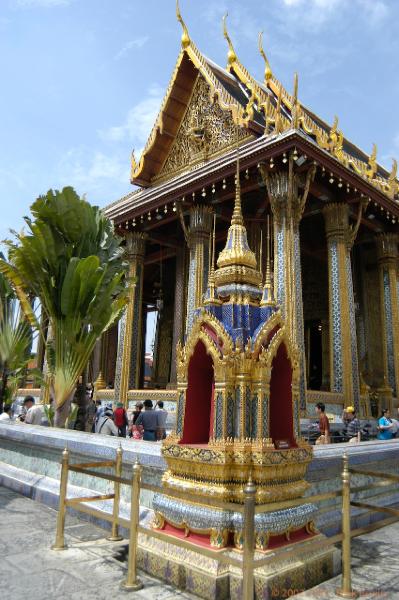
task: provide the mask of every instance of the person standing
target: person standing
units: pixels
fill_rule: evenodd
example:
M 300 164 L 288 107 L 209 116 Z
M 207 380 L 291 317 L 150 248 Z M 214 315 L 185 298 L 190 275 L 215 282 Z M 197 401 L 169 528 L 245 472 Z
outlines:
M 392 420 L 390 417 L 390 413 L 389 409 L 383 409 L 381 416 L 378 421 L 378 427 L 379 431 L 376 439 L 383 440 L 389 440 L 393 438 L 393 425 Z
M 114 423 L 113 418 L 113 412 L 111 407 L 105 407 L 103 414 L 99 418 L 96 424 L 96 433 L 106 435 L 118 436 L 118 429 Z
M 350 406 L 345 409 L 346 416 L 346 420 L 343 432 L 344 439 L 352 443 L 356 442 L 360 442 L 360 429 L 361 427 L 360 420 L 357 418 L 355 408 L 352 406 Z
M 122 402 L 117 402 L 117 407 L 114 411 L 114 422 L 118 430 L 118 436 L 121 437 L 126 438 L 126 429 L 128 424 L 128 420 L 126 411 L 123 406 Z
M 42 407 L 35 405 L 35 400 L 33 396 L 27 396 L 24 400 L 23 405 L 27 412 L 24 418 L 24 423 L 34 425 L 41 425 L 43 417 Z
M 10 422 L 11 420 L 11 405 L 4 405 L 2 414 L 0 416 L 0 422 Z
M 324 403 L 320 402 L 316 404 L 315 410 L 319 417 L 319 425 L 320 435 L 318 439 L 316 440 L 316 444 L 326 444 L 330 443 L 330 427 L 329 420 L 325 412 L 325 407 Z
M 158 401 L 157 404 L 158 424 L 157 435 L 157 440 L 162 440 L 166 438 L 166 423 L 168 414 L 166 410 L 164 408 L 164 402 L 162 401 Z
M 144 401 L 144 412 L 141 412 L 136 421 L 135 424 L 137 427 L 142 425 L 144 431 L 143 436 L 143 440 L 148 441 L 156 441 L 156 436 L 159 423 L 159 411 L 153 411 L 153 405 L 152 400 L 148 399 Z

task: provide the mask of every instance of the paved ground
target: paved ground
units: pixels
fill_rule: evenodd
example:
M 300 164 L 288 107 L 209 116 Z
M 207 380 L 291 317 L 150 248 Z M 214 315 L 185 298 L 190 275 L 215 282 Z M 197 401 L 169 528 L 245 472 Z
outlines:
M 104 541 L 104 530 L 83 521 L 67 516 L 65 532 L 68 550 L 59 552 L 50 551 L 50 547 L 54 540 L 56 517 L 56 511 L 4 488 L 0 488 L 0 600 L 111 600 L 124 598 L 154 600 L 192 600 L 193 596 L 178 591 L 140 572 L 140 577 L 144 583 L 144 588 L 138 592 L 131 594 L 119 590 L 119 584 L 126 578 L 126 563 L 117 559 L 125 556 L 126 541 L 117 543 Z
M 143 590 L 134 594 L 126 594 L 119 590 L 119 585 L 126 575 L 126 565 L 123 561 L 125 542 L 113 543 L 104 540 L 104 531 L 100 528 L 67 516 L 66 535 L 70 548 L 62 552 L 52 552 L 50 546 L 54 540 L 56 511 L 4 488 L 0 488 L 0 598 L 6 600 L 112 600 L 123 597 L 151 600 L 193 600 L 193 596 L 178 591 L 144 574 L 139 574 L 145 585 Z M 385 528 L 363 537 L 355 539 L 353 543 L 353 583 L 363 600 L 399 600 L 399 523 L 389 528 Z M 294 597 L 298 600 L 331 600 L 337 597 L 334 592 L 340 584 L 340 577 Z

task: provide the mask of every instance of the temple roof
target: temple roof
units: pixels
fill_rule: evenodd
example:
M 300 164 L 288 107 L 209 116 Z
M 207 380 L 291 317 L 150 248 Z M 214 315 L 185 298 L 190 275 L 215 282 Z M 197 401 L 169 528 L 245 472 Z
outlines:
M 188 165 L 185 161 L 184 168 L 173 170 L 168 162 L 180 136 L 191 137 L 205 148 L 208 123 L 197 111 L 195 124 L 188 129 L 187 119 L 194 93 L 200 79 L 206 83 L 210 106 L 227 116 L 230 122 L 240 130 L 239 145 L 263 136 L 280 136 L 291 130 L 299 131 L 348 169 L 374 186 L 391 200 L 397 199 L 399 192 L 396 160 L 390 173 L 377 164 L 377 148 L 373 146 L 371 154 L 367 155 L 343 136 L 336 117 L 331 127 L 301 103 L 298 98 L 298 81 L 295 75 L 293 94 L 289 93 L 271 71 L 270 66 L 260 42 L 259 47 L 265 62 L 264 82 L 258 82 L 239 60 L 225 27 L 224 32 L 229 47 L 227 68 L 222 68 L 202 54 L 190 38 L 186 27 L 178 10 L 177 16 L 183 27 L 182 46 L 168 87 L 157 118 L 139 161 L 132 159 L 131 183 L 148 188 L 158 185 L 192 169 L 197 164 L 204 164 L 220 153 L 220 147 L 214 148 L 210 152 L 196 155 Z M 226 142 L 225 152 L 232 148 L 233 129 L 230 138 Z M 208 136 L 216 134 L 213 129 Z

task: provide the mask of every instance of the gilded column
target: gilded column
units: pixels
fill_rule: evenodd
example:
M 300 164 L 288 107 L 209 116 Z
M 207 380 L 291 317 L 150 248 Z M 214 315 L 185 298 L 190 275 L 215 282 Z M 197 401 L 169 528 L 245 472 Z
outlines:
M 287 172 L 270 173 L 261 165 L 261 172 L 266 184 L 273 215 L 274 231 L 274 287 L 276 300 L 281 309 L 283 315 L 288 324 L 292 341 L 298 347 L 300 355 L 300 410 L 303 415 L 306 411 L 306 383 L 304 329 L 301 265 L 299 224 L 302 217 L 310 185 L 315 173 L 314 165 L 303 175 L 294 174 L 292 155 L 289 160 L 289 168 Z
M 139 385 L 140 367 L 143 342 L 142 335 L 142 298 L 145 243 L 147 235 L 143 233 L 127 233 L 126 238 L 126 255 L 129 262 L 129 276 L 131 280 L 129 294 L 129 302 L 119 324 L 118 348 L 115 377 L 115 400 L 127 404 L 127 394 L 129 389 L 136 389 Z
M 212 209 L 205 205 L 195 205 L 190 210 L 190 224 L 187 233 L 187 239 L 189 250 L 189 268 L 187 298 L 186 329 L 186 335 L 188 334 L 192 326 L 195 309 L 202 305 L 203 295 L 207 287 L 208 278 L 209 262 L 210 235 L 212 224 Z
M 398 235 L 393 233 L 383 233 L 377 237 L 377 246 L 379 270 L 381 306 L 381 326 L 383 341 L 384 379 L 392 389 L 393 395 L 397 398 L 399 395 L 399 298 L 398 265 L 399 256 L 398 247 Z
M 338 203 L 330 203 L 323 210 L 327 238 L 328 252 L 329 286 L 330 369 L 330 379 L 331 391 L 343 393 L 345 404 L 353 404 L 358 411 L 360 390 L 354 296 L 353 289 L 351 258 L 351 251 L 354 239 L 353 231 L 349 224 L 349 205 Z
M 183 343 L 184 332 L 185 298 L 185 249 L 183 248 L 177 252 L 176 261 L 175 290 L 174 318 L 173 327 L 173 336 L 172 347 L 171 366 L 170 385 L 176 385 L 177 379 L 177 371 L 176 362 L 177 356 L 176 351 L 178 342 Z

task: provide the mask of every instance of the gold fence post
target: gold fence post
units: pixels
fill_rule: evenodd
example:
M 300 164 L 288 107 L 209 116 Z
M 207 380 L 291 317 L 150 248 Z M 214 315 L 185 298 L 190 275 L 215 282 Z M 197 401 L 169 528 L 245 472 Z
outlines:
M 113 515 L 112 525 L 112 529 L 111 534 L 107 539 L 110 541 L 120 541 L 124 538 L 119 534 L 119 529 L 118 520 L 119 516 L 120 494 L 120 482 L 115 480 L 114 485 Z M 122 449 L 120 444 L 116 452 L 115 469 L 115 476 L 120 478 L 122 473 Z
M 255 502 L 256 488 L 250 476 L 244 490 L 244 519 L 243 530 L 244 534 L 243 547 L 243 589 L 242 594 L 243 600 L 253 600 L 254 596 L 254 557 L 255 535 Z
M 347 453 L 344 453 L 343 458 L 342 485 L 342 570 L 342 587 L 336 590 L 336 594 L 344 598 L 358 598 L 358 593 L 352 590 L 351 577 L 351 535 L 350 512 L 350 480 L 349 461 Z
M 69 462 L 69 452 L 67 448 L 65 448 L 62 454 L 59 499 L 59 508 L 57 517 L 56 534 L 55 542 L 51 547 L 52 550 L 62 550 L 67 549 L 67 545 L 65 544 L 64 533 L 66 509 L 65 503 L 67 490 Z
M 126 580 L 120 585 L 124 590 L 133 591 L 141 589 L 144 586 L 137 576 L 137 544 L 140 506 L 140 489 L 142 468 L 137 459 L 133 467 L 131 494 L 130 530 L 129 544 L 128 565 L 128 571 Z

